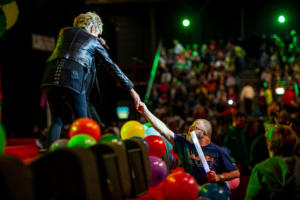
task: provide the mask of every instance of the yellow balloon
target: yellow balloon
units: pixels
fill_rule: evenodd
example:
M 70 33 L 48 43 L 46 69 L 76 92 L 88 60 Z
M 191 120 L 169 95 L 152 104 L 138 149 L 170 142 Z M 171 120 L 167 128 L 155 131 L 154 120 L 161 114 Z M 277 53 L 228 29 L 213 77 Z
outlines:
M 145 134 L 145 131 L 143 126 L 140 122 L 133 120 L 126 122 L 122 127 L 120 133 L 121 133 L 121 137 L 124 141 L 124 139 L 128 139 L 135 136 L 139 137 L 144 138 Z
M 6 30 L 10 29 L 16 22 L 17 21 L 19 12 L 17 3 L 15 2 L 17 1 L 13 1 L 10 3 L 6 4 L 2 6 L 2 8 L 5 14 L 7 21 Z

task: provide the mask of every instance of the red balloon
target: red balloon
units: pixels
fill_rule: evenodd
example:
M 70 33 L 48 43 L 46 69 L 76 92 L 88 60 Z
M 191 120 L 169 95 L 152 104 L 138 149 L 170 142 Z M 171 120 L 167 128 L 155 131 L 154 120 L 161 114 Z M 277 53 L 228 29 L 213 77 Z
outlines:
M 164 200 L 193 200 L 197 199 L 198 195 L 198 186 L 196 181 L 192 176 L 187 173 L 183 172 L 177 172 L 169 175 L 163 183 L 162 187 L 162 191 L 164 198 Z
M 156 135 L 151 135 L 144 138 L 148 144 L 149 145 L 149 149 L 148 154 L 150 156 L 155 156 L 161 158 L 162 158 L 165 152 L 166 148 L 165 144 L 162 138 Z
M 73 122 L 70 128 L 69 133 L 70 138 L 71 138 L 76 135 L 80 134 L 84 134 L 89 135 L 95 139 L 97 142 L 99 139 L 101 134 L 101 130 L 98 124 L 93 120 L 89 118 L 79 118 Z
M 179 157 L 174 151 L 174 149 L 171 149 L 170 151 L 170 155 L 171 153 L 174 157 L 174 158 L 178 159 Z

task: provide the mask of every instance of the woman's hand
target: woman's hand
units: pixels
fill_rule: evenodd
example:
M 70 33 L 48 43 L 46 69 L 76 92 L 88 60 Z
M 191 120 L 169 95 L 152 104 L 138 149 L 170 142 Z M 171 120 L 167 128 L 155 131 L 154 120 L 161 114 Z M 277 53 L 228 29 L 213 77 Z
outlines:
M 99 36 L 100 43 L 104 46 L 106 45 L 106 41 L 101 37 Z

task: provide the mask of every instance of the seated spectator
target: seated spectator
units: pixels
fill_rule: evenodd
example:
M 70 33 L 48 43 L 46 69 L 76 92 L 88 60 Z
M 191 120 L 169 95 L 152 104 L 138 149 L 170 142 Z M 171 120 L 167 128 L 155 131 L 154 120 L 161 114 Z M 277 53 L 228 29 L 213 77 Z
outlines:
M 228 76 L 226 80 L 226 86 L 229 87 L 234 87 L 236 83 L 235 78 L 232 73 L 228 73 Z
M 233 87 L 229 87 L 227 96 L 227 100 L 232 100 L 233 101 L 231 105 L 233 105 L 233 103 L 235 107 L 236 106 L 237 100 L 237 96 Z
M 269 158 L 269 154 L 267 146 L 265 131 L 263 127 L 259 127 L 257 130 L 257 136 L 253 141 L 250 148 L 249 163 L 249 164 L 251 167 L 252 168 L 257 164 L 262 161 L 263 161 L 268 158 Z M 263 126 L 262 124 L 261 126 Z
M 300 158 L 294 154 L 295 149 L 296 145 L 296 136 L 294 132 L 290 126 L 282 125 L 278 125 L 274 130 L 267 142 L 268 150 L 270 153 L 271 157 L 260 163 L 256 165 L 252 171 L 249 182 L 246 195 L 246 200 L 257 199 L 300 199 L 299 175 L 300 176 L 299 170 L 300 166 Z
M 283 95 L 283 105 L 286 110 L 290 113 L 294 111 L 297 106 L 296 101 L 296 96 L 294 91 L 293 86 L 292 84 L 289 84 L 286 89 L 284 94 Z
M 262 73 L 260 78 L 262 82 L 266 81 L 265 82 L 271 83 L 272 79 L 272 74 L 270 68 L 266 68 Z
M 237 163 L 241 165 L 242 169 L 242 174 L 243 174 L 247 173 L 248 159 L 248 151 L 246 139 L 245 124 L 245 117 L 244 115 L 239 113 L 233 120 L 232 124 L 230 124 L 225 134 L 225 137 L 223 141 L 223 145 L 231 151 L 231 156 L 235 159 Z
M 175 55 L 179 55 L 180 54 L 184 51 L 184 47 L 182 45 L 179 41 L 180 40 L 174 39 L 173 41 L 174 47 L 174 51 L 173 51 Z

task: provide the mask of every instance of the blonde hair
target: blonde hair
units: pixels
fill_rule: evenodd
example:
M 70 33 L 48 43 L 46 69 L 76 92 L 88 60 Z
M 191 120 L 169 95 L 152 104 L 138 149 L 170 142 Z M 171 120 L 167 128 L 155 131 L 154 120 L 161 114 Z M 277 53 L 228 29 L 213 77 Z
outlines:
M 90 28 L 93 24 L 95 27 L 97 33 L 98 31 L 101 35 L 102 34 L 103 28 L 103 24 L 101 18 L 94 12 L 86 12 L 88 13 L 83 13 L 74 18 L 73 27 L 80 28 L 84 28 L 89 31 Z

